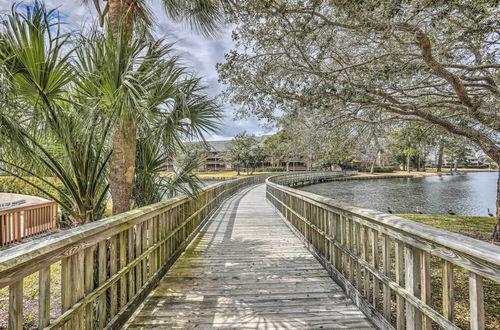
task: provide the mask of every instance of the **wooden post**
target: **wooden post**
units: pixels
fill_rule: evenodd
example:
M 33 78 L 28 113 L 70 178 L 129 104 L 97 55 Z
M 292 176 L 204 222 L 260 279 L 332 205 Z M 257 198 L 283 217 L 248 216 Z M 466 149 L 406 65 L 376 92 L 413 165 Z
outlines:
M 454 283 L 453 268 L 453 264 L 445 260 L 444 259 L 442 267 L 442 303 L 443 315 L 449 320 L 453 322 L 455 318 L 454 297 Z
M 484 301 L 483 282 L 481 276 L 473 272 L 469 272 L 469 288 L 470 310 L 470 324 L 471 330 L 480 330 L 485 329 Z
M 420 287 L 419 289 L 420 281 L 420 255 L 419 250 L 407 244 L 404 249 L 405 259 L 405 277 L 406 289 L 414 296 L 418 298 L 420 297 Z M 407 301 L 406 303 L 406 325 L 408 330 L 417 330 L 422 328 L 422 316 L 420 311 Z
M 100 286 L 106 281 L 107 277 L 107 251 L 106 240 L 104 240 L 98 243 L 98 261 L 99 265 L 98 280 Z M 105 292 L 99 296 L 98 303 L 98 320 L 97 324 L 99 329 L 104 328 L 106 320 L 107 301 L 106 296 L 106 292 Z
M 117 235 L 113 235 L 109 240 L 109 271 L 110 277 L 114 275 L 117 271 L 117 242 Z M 110 287 L 109 302 L 110 316 L 113 317 L 116 315 L 117 311 L 118 296 L 117 294 L 118 288 L 116 283 Z
M 84 251 L 79 251 L 72 256 L 71 279 L 72 283 L 71 300 L 71 304 L 74 305 L 81 300 L 84 296 Z M 74 318 L 74 323 L 73 327 L 75 327 L 78 329 L 83 329 L 84 327 L 83 310 L 79 311 Z
M 85 250 L 84 263 L 84 289 L 85 295 L 89 294 L 93 290 L 94 286 L 94 258 L 95 246 L 91 246 Z M 92 329 L 94 322 L 94 300 L 85 308 L 85 329 Z
M 72 288 L 71 275 L 71 257 L 66 257 L 61 260 L 61 303 L 62 313 L 66 312 L 71 306 L 71 292 Z M 70 323 L 68 322 L 67 326 L 64 327 L 64 329 L 70 329 Z
M 396 241 L 395 246 L 395 259 L 396 263 L 395 265 L 396 277 L 396 281 L 400 286 L 404 287 L 404 258 L 403 245 L 400 241 Z M 397 330 L 405 330 L 405 312 L 404 308 L 405 304 L 404 298 L 401 295 L 397 294 L 396 299 L 396 316 Z
M 369 235 L 368 237 L 369 232 L 367 227 L 363 226 L 362 228 L 363 252 L 363 258 L 366 262 L 370 263 L 369 246 Z M 364 269 L 364 294 L 368 302 L 371 298 L 370 277 L 370 273 L 368 270 Z
M 9 286 L 9 330 L 23 330 L 23 281 L 22 279 L 14 283 Z
M 430 254 L 427 252 L 422 250 L 421 253 L 421 298 L 423 302 L 429 305 L 431 301 L 431 283 L 430 260 Z M 432 323 L 430 318 L 424 315 L 423 316 L 422 325 L 424 330 L 432 330 Z
M 390 246 L 390 242 L 389 238 L 386 234 L 382 234 L 382 251 L 383 271 L 384 275 L 390 278 L 391 276 L 391 261 Z M 384 316 L 389 322 L 391 319 L 391 293 L 390 288 L 387 284 L 383 284 L 383 310 Z
M 379 252 L 378 237 L 378 233 L 377 231 L 372 229 L 371 232 L 372 255 L 372 265 L 375 269 L 379 270 Z M 380 292 L 379 285 L 379 281 L 374 276 L 373 278 L 373 291 L 372 295 L 373 301 L 373 305 L 376 309 L 377 308 L 379 292 Z
M 50 321 L 50 266 L 44 268 L 39 271 L 39 327 L 43 328 L 49 325 Z

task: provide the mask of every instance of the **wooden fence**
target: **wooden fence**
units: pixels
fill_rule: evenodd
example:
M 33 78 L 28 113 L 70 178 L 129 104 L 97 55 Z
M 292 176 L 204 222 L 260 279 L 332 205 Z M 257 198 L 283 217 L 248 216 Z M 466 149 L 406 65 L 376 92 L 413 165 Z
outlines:
M 39 328 L 52 329 L 56 328 L 73 329 L 119 329 L 157 283 L 196 234 L 204 220 L 225 199 L 244 187 L 265 179 L 261 176 L 254 176 L 218 183 L 204 188 L 197 198 L 193 199 L 183 196 L 135 210 L 51 235 L 47 237 L 3 251 L 0 255 L 0 289 L 9 286 L 9 329 L 23 329 L 23 279 L 33 273 L 38 273 L 39 281 L 39 293 L 38 322 L 34 322 Z M 56 267 L 60 267 L 61 288 L 53 288 L 54 281 L 51 272 Z M 61 315 L 51 315 L 51 306 L 60 297 L 61 305 Z M 61 293 L 58 298 L 56 291 Z
M 56 202 L 47 202 L 34 205 L 13 208 L 4 210 L 0 210 L 0 246 L 4 246 L 28 237 L 31 237 L 50 230 L 57 227 L 57 213 L 58 207 Z
M 470 301 L 463 304 L 469 308 L 460 312 L 460 321 L 468 320 L 469 324 L 459 324 L 464 328 L 485 329 L 485 313 L 483 279 L 492 290 L 498 290 L 500 279 L 500 247 L 447 231 L 376 211 L 354 207 L 331 199 L 288 187 L 278 183 L 294 184 L 304 180 L 295 174 L 293 179 L 282 176 L 270 177 L 267 181 L 267 198 L 279 211 L 293 230 L 301 235 L 310 249 L 351 298 L 378 327 L 384 329 L 429 329 L 433 328 L 458 329 L 455 294 L 460 289 L 460 297 Z M 498 315 L 488 315 L 496 322 Z M 340 176 L 337 172 L 331 176 Z

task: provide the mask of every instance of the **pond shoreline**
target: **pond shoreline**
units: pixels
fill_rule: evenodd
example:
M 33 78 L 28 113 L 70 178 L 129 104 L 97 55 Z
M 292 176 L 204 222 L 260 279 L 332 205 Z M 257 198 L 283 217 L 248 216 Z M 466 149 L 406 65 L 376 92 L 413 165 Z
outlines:
M 457 172 L 443 171 L 439 172 L 433 171 L 419 172 L 397 171 L 386 173 L 376 173 L 372 174 L 365 172 L 360 172 L 353 177 L 367 177 L 378 178 L 376 177 L 385 178 L 397 177 L 399 176 L 406 175 L 406 177 L 417 178 L 436 176 L 452 175 L 462 173 L 494 172 L 498 173 L 498 169 L 494 169 L 490 170 L 486 169 L 471 169 L 459 168 Z

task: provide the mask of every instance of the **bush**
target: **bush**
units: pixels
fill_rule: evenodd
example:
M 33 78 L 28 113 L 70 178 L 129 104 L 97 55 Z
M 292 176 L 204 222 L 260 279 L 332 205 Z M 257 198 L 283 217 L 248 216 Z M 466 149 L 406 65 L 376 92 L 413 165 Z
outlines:
M 39 190 L 25 182 L 20 179 L 16 178 L 12 176 L 0 176 L 0 192 L 20 194 L 27 195 L 36 196 L 48 199 L 53 199 L 48 196 Z M 41 184 L 43 189 L 54 195 L 58 196 L 60 194 L 51 187 L 39 179 L 33 178 L 28 179 L 38 185 Z M 64 187 L 60 182 L 56 182 L 52 179 L 47 179 L 54 183 L 59 187 Z
M 459 167 L 475 169 L 489 169 L 490 167 L 495 170 L 496 166 L 492 164 L 492 166 L 491 166 L 487 164 L 473 165 L 475 164 L 465 164 L 461 166 L 459 166 Z
M 269 172 L 282 172 L 286 169 L 283 168 L 285 167 L 279 166 L 275 167 L 267 167 L 266 171 L 267 170 Z
M 374 170 L 375 173 L 387 173 L 394 172 L 396 168 L 392 167 L 385 167 L 375 166 L 373 170 Z M 370 172 L 371 168 L 369 167 L 362 167 L 358 169 L 361 172 Z

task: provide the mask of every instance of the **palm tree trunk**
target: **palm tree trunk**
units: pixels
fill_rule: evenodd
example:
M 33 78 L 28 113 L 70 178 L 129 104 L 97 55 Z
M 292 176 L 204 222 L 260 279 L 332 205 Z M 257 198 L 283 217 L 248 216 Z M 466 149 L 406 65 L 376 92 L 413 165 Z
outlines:
M 110 164 L 110 172 L 109 176 L 110 184 L 110 188 L 113 204 L 113 215 L 125 212 L 130 210 L 131 201 L 136 165 L 137 131 L 137 124 L 135 118 L 129 118 L 116 122 L 113 140 L 113 151 Z
M 127 118 L 119 118 L 115 126 L 113 140 L 113 151 L 110 163 L 110 173 L 109 177 L 111 194 L 113 203 L 113 215 L 125 212 L 130 210 L 134 178 L 135 174 L 137 139 L 137 120 L 133 117 Z M 134 19 L 131 8 L 134 0 L 108 0 L 109 10 L 109 33 L 114 36 L 117 37 L 120 32 L 128 34 L 131 34 L 134 26 Z

